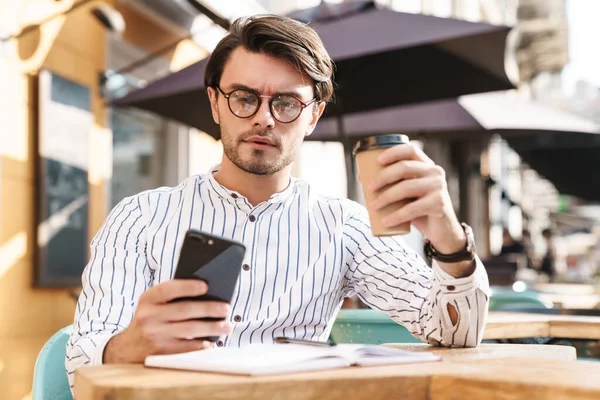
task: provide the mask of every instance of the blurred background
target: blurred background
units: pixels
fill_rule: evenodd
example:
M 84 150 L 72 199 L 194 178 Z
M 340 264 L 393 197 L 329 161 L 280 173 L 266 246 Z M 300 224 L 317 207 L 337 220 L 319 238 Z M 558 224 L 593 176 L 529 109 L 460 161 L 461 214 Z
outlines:
M 329 113 L 321 131 L 303 145 L 292 174 L 307 181 L 323 194 L 363 200 L 347 156 L 351 142 L 365 135 L 395 132 L 408 134 L 445 170 L 457 215 L 474 228 L 478 248 L 494 285 L 520 288 L 551 283 L 573 284 L 570 290 L 600 286 L 600 52 L 594 40 L 600 37 L 600 2 L 596 0 L 383 0 L 377 1 L 257 0 L 0 0 L 0 399 L 21 399 L 30 397 L 33 367 L 40 348 L 53 333 L 72 322 L 82 268 L 87 262 L 88 244 L 110 211 L 123 197 L 161 186 L 174 186 L 190 175 L 204 173 L 221 159 L 222 149 L 217 135 L 200 124 L 191 124 L 168 111 L 152 110 L 152 81 L 177 79 L 177 73 L 196 68 L 210 53 L 235 18 L 264 12 L 286 14 L 317 6 L 315 26 L 328 23 L 318 19 L 330 12 L 334 19 L 350 21 L 377 9 L 405 13 L 415 24 L 414 37 L 406 29 L 398 31 L 408 49 L 419 48 L 419 30 L 444 33 L 428 45 L 481 70 L 492 70 L 497 85 L 483 85 L 475 74 L 455 83 L 469 87 L 458 96 L 419 96 L 432 88 L 425 86 L 406 89 L 407 100 L 393 108 L 356 110 L 345 118 L 345 134 L 332 137 L 327 130 L 341 114 Z M 474 45 L 462 48 L 453 24 L 444 23 L 448 18 L 509 28 L 492 42 L 487 25 L 455 25 L 463 31 L 482 30 L 480 37 L 468 37 Z M 446 66 L 442 64 L 431 75 L 419 78 L 435 87 Z M 414 231 L 405 240 L 422 253 L 423 237 Z M 418 78 L 399 70 L 392 79 L 411 81 Z M 598 296 L 587 299 L 586 308 L 598 307 Z M 188 102 L 177 106 L 193 111 L 195 105 Z M 366 28 L 377 33 L 381 26 L 374 23 Z M 423 68 L 431 70 L 432 64 L 423 58 Z M 418 15 L 438 17 L 411 19 Z

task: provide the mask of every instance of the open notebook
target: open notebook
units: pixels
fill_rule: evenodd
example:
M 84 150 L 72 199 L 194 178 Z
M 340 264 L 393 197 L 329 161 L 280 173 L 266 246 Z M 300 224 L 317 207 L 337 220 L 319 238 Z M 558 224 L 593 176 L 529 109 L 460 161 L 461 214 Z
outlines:
M 216 348 L 179 354 L 150 356 L 145 359 L 145 366 L 153 367 L 250 375 L 267 375 L 330 369 L 354 366 L 370 366 L 437 361 L 442 358 L 426 352 L 411 352 L 371 345 L 359 345 L 343 344 L 327 347 L 299 344 L 252 344 L 237 348 Z

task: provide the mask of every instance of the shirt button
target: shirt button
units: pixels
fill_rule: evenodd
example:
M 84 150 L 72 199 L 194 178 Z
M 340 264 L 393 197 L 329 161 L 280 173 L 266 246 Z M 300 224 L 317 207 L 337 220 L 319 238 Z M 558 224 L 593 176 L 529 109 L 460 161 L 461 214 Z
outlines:
M 224 344 L 222 340 L 220 340 L 216 342 L 216 345 L 219 347 L 223 347 Z
M 250 266 L 248 264 L 244 264 L 242 267 L 244 271 L 248 271 L 250 270 Z
M 452 291 L 456 290 L 455 289 L 455 286 L 451 285 L 449 285 L 448 287 L 447 285 L 447 290 Z
M 254 222 L 256 221 L 256 217 L 254 215 L 250 215 L 249 218 L 250 222 Z
M 238 197 L 238 195 L 234 193 L 231 194 L 232 198 L 237 199 Z
M 236 322 L 240 322 L 242 321 L 242 317 L 239 315 L 235 315 L 234 317 L 234 321 Z

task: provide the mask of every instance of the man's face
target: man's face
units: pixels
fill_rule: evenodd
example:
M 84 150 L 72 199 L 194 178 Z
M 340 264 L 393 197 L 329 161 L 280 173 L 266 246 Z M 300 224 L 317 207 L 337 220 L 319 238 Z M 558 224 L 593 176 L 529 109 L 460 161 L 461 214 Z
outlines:
M 297 119 L 290 123 L 281 123 L 274 118 L 269 107 L 269 98 L 261 96 L 261 103 L 257 112 L 249 118 L 239 118 L 230 111 L 227 99 L 213 88 L 208 88 L 213 117 L 216 123 L 220 125 L 222 142 L 225 156 L 239 168 L 246 172 L 258 175 L 269 175 L 280 171 L 292 163 L 305 136 L 310 135 L 324 109 L 325 104 L 312 104 L 305 108 Z M 287 62 L 263 54 L 253 53 L 239 46 L 232 53 L 224 68 L 219 86 L 224 93 L 229 93 L 236 89 L 247 88 L 263 96 L 273 96 L 279 94 L 292 94 L 306 104 L 312 101 L 314 97 L 312 81 L 308 76 L 302 74 Z

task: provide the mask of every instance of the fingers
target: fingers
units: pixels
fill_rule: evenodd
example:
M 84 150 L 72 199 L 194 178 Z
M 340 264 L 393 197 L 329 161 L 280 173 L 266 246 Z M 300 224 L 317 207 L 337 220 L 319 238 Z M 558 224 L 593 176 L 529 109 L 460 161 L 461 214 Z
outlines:
M 158 332 L 162 335 L 177 339 L 188 339 L 226 335 L 230 333 L 232 328 L 231 324 L 226 321 L 183 321 L 162 325 L 159 329 L 163 332 Z
M 445 182 L 443 182 L 435 176 L 423 178 L 404 180 L 397 183 L 384 190 L 371 201 L 371 209 L 376 210 L 383 208 L 389 205 L 403 200 L 424 198 L 431 193 L 442 190 L 445 186 Z
M 402 160 L 386 166 L 373 180 L 367 188 L 373 191 L 377 191 L 380 190 L 386 186 L 405 179 L 412 179 L 432 175 L 439 175 L 446 176 L 442 168 L 426 162 L 414 160 Z
M 161 316 L 161 320 L 171 322 L 183 321 L 202 318 L 225 318 L 228 316 L 230 308 L 229 304 L 223 302 L 207 301 L 195 301 L 184 301 L 165 304 L 158 307 L 158 312 Z
M 404 160 L 388 166 L 380 173 L 376 179 L 375 185 L 380 189 L 375 192 L 370 205 L 372 209 L 377 210 L 396 202 L 407 199 L 416 199 L 428 196 L 431 192 L 446 191 L 447 186 L 444 169 L 434 164 L 430 164 L 420 161 L 408 161 Z
M 388 165 L 395 162 L 405 160 L 415 160 L 425 162 L 429 164 L 434 164 L 432 160 L 419 148 L 412 144 L 402 144 L 395 146 L 391 147 L 383 152 L 381 154 L 378 158 L 378 162 L 383 165 Z
M 373 193 L 369 205 L 371 209 L 378 210 L 395 203 L 409 201 L 382 221 L 384 225 L 390 227 L 426 216 L 436 217 L 441 216 L 448 212 L 453 213 L 447 188 L 445 173 L 442 167 L 438 166 L 420 149 L 410 143 L 409 145 L 397 145 L 386 150 L 379 156 L 378 161 L 383 167 L 382 171 L 366 186 Z
M 197 319 L 206 318 L 225 319 L 229 312 L 229 305 L 223 302 L 205 301 L 171 301 L 178 298 L 194 297 L 206 294 L 208 288 L 206 282 L 191 280 L 171 280 L 158 285 L 148 290 L 142 295 L 132 322 L 124 332 L 128 332 L 127 348 L 133 349 L 132 354 L 129 358 L 138 362 L 150 354 L 168 354 L 200 350 L 213 346 L 209 342 L 189 339 L 214 336 L 222 336 L 231 332 L 231 325 L 225 321 L 201 321 Z
M 168 354 L 173 354 L 182 353 L 201 350 L 205 350 L 214 347 L 212 343 L 208 341 L 197 340 L 181 339 L 172 339 L 167 341 L 161 345 L 154 348 L 149 354 L 153 355 Z
M 233 328 L 228 321 L 206 321 L 192 320 L 188 321 L 154 324 L 146 324 L 138 328 L 135 340 L 129 346 L 137 346 L 141 348 L 139 352 L 143 356 L 136 358 L 143 360 L 147 355 L 154 354 L 165 354 L 199 350 L 211 347 L 209 342 L 198 340 L 194 338 L 213 337 L 217 337 L 229 334 Z
M 443 217 L 445 211 L 450 203 L 450 200 L 447 195 L 447 191 L 436 191 L 420 199 L 411 202 L 401 207 L 396 211 L 385 218 L 384 218 L 382 222 L 384 226 L 389 227 L 395 226 L 408 221 L 412 221 L 419 217 L 428 216 L 439 218 Z
M 183 353 L 192 351 L 205 350 L 213 347 L 212 343 L 208 341 L 192 340 L 183 339 L 179 339 L 171 342 L 169 348 L 160 354 L 172 354 Z
M 178 279 L 164 282 L 150 289 L 143 293 L 140 299 L 140 302 L 147 302 L 155 304 L 165 304 L 177 298 L 200 296 L 206 294 L 208 287 L 204 281 L 193 279 Z

